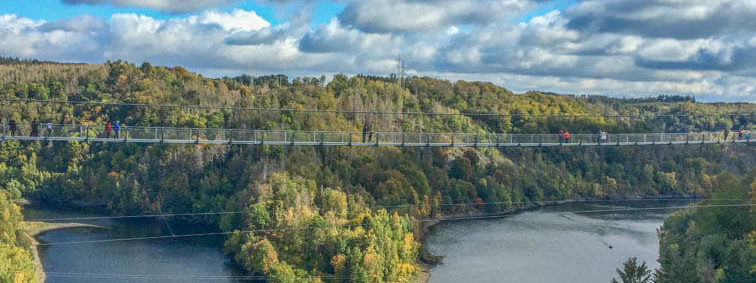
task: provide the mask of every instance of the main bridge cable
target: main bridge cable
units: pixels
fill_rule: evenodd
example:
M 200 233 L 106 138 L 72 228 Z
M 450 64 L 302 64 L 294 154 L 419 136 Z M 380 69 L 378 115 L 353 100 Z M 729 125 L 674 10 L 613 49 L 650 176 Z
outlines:
M 64 272 L 45 271 L 47 277 L 79 278 L 100 279 L 110 278 L 115 279 L 150 279 L 173 280 L 220 280 L 229 279 L 245 281 L 265 281 L 271 278 L 273 276 L 251 275 L 189 275 L 167 274 L 139 274 L 105 273 Z M 352 277 L 328 275 L 311 275 L 313 276 L 301 277 L 304 278 L 313 278 L 330 279 L 343 280 L 352 279 Z
M 741 201 L 750 200 L 750 198 L 676 198 L 644 198 L 622 199 L 596 199 L 574 200 L 553 200 L 529 202 L 476 202 L 444 203 L 438 205 L 446 207 L 455 206 L 477 206 L 500 205 L 532 205 L 555 204 L 582 203 L 622 202 L 655 201 Z M 93 220 L 131 219 L 136 218 L 161 218 L 172 217 L 195 216 L 213 216 L 218 215 L 241 214 L 247 213 L 249 211 L 220 211 L 216 212 L 177 213 L 165 213 L 134 215 L 112 216 L 71 217 L 59 218 L 50 218 L 28 219 L 24 221 L 39 222 L 51 222 L 70 221 Z M 367 207 L 371 209 L 379 209 L 408 208 L 418 206 L 414 204 L 406 204 L 402 205 L 379 205 Z
M 113 239 L 73 241 L 62 242 L 42 243 L 35 244 L 35 246 L 48 246 L 61 245 L 84 244 L 104 243 L 145 240 L 153 240 L 210 236 L 227 235 L 235 233 L 256 233 L 286 231 L 302 230 L 326 229 L 339 227 L 344 228 L 369 227 L 369 224 L 347 224 L 346 225 L 324 226 L 291 227 L 234 231 L 229 231 L 202 233 L 140 237 L 117 238 Z M 699 208 L 749 207 L 756 206 L 754 203 L 724 204 L 702 205 L 678 206 L 648 207 L 588 210 L 566 211 L 559 212 L 582 213 L 618 212 L 637 211 L 660 210 Z M 437 218 L 414 220 L 416 222 L 460 221 L 465 220 L 475 220 L 501 218 L 509 215 L 507 214 L 482 214 L 484 215 L 459 217 Z
M 568 118 L 587 117 L 626 118 L 638 118 L 642 119 L 650 117 L 662 118 L 666 117 L 670 118 L 675 117 L 711 117 L 734 116 L 756 116 L 756 112 L 750 113 L 690 114 L 674 114 L 638 115 L 626 114 L 622 115 L 618 114 L 597 114 L 582 113 L 569 114 L 567 113 L 557 114 L 509 113 L 456 113 L 434 112 L 394 111 L 339 110 L 332 110 L 281 108 L 245 107 L 215 106 L 185 105 L 157 104 L 114 102 L 80 101 L 66 100 L 49 100 L 6 98 L 0 98 L 0 101 L 32 103 L 87 105 L 116 106 L 167 108 L 200 109 L 230 110 L 237 111 L 278 112 L 311 113 L 328 113 L 351 114 L 380 115 L 415 115 L 438 116 L 457 116 L 480 117 L 501 117 L 505 116 L 516 117 L 564 117 Z

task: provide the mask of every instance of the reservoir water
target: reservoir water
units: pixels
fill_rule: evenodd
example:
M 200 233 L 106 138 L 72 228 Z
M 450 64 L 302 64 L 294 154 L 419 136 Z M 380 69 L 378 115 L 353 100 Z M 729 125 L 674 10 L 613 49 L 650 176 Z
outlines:
M 657 268 L 658 244 L 656 230 L 670 210 L 657 210 L 653 208 L 685 205 L 680 202 L 645 201 L 622 203 L 614 202 L 567 204 L 548 207 L 514 214 L 504 218 L 447 222 L 434 226 L 426 239 L 426 244 L 434 254 L 445 256 L 443 263 L 431 269 L 430 283 L 462 282 L 608 282 L 616 275 L 615 270 L 629 257 L 636 257 L 652 268 Z M 222 253 L 223 236 L 175 238 L 131 241 L 117 241 L 55 245 L 54 243 L 78 241 L 95 241 L 176 234 L 204 233 L 209 229 L 171 220 L 170 230 L 162 219 L 135 221 L 101 219 L 94 221 L 76 221 L 102 226 L 108 229 L 81 228 L 50 231 L 37 237 L 41 242 L 54 244 L 38 248 L 50 283 L 89 282 L 240 282 L 244 275 L 231 259 Z M 68 213 L 26 207 L 24 213 L 26 218 L 31 219 L 87 216 L 80 213 Z M 628 208 L 644 208 L 644 210 L 620 210 Z
M 172 221 L 170 230 L 162 220 L 106 220 L 91 221 L 76 220 L 76 222 L 99 225 L 107 229 L 79 228 L 49 231 L 37 237 L 41 243 L 48 243 L 52 245 L 39 247 L 40 256 L 46 273 L 48 283 L 99 282 L 119 283 L 127 282 L 241 282 L 234 279 L 243 278 L 242 271 L 234 265 L 232 259 L 224 255 L 222 251 L 224 236 L 196 237 L 128 241 L 116 241 L 123 238 L 146 237 L 175 234 L 207 233 L 209 228 Z M 73 213 L 28 208 L 24 209 L 25 218 L 30 219 L 92 216 Z M 85 243 L 69 244 L 54 244 L 73 241 Z M 117 240 L 110 242 L 86 242 L 103 240 Z
M 565 204 L 519 213 L 503 218 L 467 221 L 446 222 L 433 227 L 426 240 L 426 245 L 433 254 L 444 256 L 443 263 L 431 269 L 430 283 L 463 282 L 545 282 L 584 282 L 608 283 L 616 274 L 616 270 L 628 257 L 637 257 L 640 262 L 645 261 L 650 268 L 658 268 L 658 250 L 657 229 L 662 225 L 664 217 L 672 210 L 658 210 L 654 208 L 684 205 L 686 203 L 663 201 L 646 201 L 642 202 Z M 628 210 L 639 208 L 643 210 Z

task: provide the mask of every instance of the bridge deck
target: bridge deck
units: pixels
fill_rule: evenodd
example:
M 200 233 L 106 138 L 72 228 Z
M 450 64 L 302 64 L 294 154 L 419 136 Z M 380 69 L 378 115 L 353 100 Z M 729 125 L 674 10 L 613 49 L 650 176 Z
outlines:
M 14 134 L 8 125 L 3 124 L 1 140 L 28 140 L 73 142 L 113 142 L 138 143 L 195 144 L 269 145 L 318 146 L 375 146 L 444 147 L 458 146 L 463 147 L 526 147 L 549 146 L 621 146 L 689 144 L 738 143 L 749 143 L 746 138 L 738 138 L 734 132 L 725 138 L 721 132 L 677 133 L 620 133 L 608 134 L 605 140 L 599 140 L 599 134 L 572 134 L 569 140 L 562 140 L 559 134 L 514 134 L 438 133 L 376 132 L 372 133 L 327 131 L 245 130 L 239 129 L 185 128 L 151 127 L 123 127 L 119 133 L 119 138 L 114 138 L 115 130 L 108 136 L 102 126 L 94 127 L 83 125 L 53 125 L 48 132 L 46 125 L 37 125 L 37 136 L 32 136 L 32 126 L 28 124 L 17 124 Z

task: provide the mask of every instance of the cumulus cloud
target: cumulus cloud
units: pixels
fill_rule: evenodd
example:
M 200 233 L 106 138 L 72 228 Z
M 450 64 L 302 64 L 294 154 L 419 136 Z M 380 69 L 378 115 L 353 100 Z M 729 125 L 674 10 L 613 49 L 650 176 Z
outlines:
M 85 15 L 50 22 L 33 20 L 12 15 L 0 15 L 0 54 L 51 60 L 97 62 L 120 59 L 136 62 L 149 61 L 162 65 L 182 65 L 209 75 L 235 75 L 251 71 L 255 74 L 284 73 L 295 75 L 314 75 L 338 73 L 387 75 L 395 71 L 400 55 L 408 73 L 458 79 L 491 81 L 517 91 L 539 90 L 579 94 L 583 93 L 622 96 L 639 96 L 666 93 L 692 94 L 708 100 L 753 100 L 756 95 L 756 20 L 756 2 L 743 0 L 705 1 L 701 0 L 581 1 L 564 10 L 526 16 L 548 0 L 513 0 L 491 1 L 461 0 L 382 0 L 370 1 L 342 0 L 346 8 L 327 23 L 312 27 L 312 13 L 317 1 L 291 0 L 264 0 L 268 4 L 291 9 L 286 22 L 273 26 L 252 11 L 236 10 L 221 12 L 211 9 L 194 14 L 162 19 L 136 14 L 116 14 L 107 19 Z M 71 3 L 109 3 L 117 5 L 135 5 L 163 9 L 180 1 L 96 0 L 66 0 Z M 212 7 L 235 1 L 181 1 L 185 7 Z
M 573 29 L 592 32 L 627 33 L 650 37 L 679 38 L 687 39 L 714 36 L 724 33 L 741 32 L 756 32 L 756 1 L 746 0 L 723 0 L 719 1 L 699 0 L 676 1 L 662 0 L 627 1 L 623 0 L 592 0 L 586 1 L 575 7 L 567 10 L 567 15 L 570 19 L 568 26 Z
M 400 39 L 389 34 L 367 34 L 354 29 L 344 28 L 336 18 L 326 25 L 322 25 L 315 31 L 304 36 L 300 42 L 300 49 L 305 52 L 340 52 L 351 53 L 370 52 L 379 53 L 387 48 L 391 50 L 397 50 L 400 46 Z
M 445 30 L 454 25 L 477 24 L 486 24 L 502 18 L 514 16 L 531 6 L 534 2 L 522 0 L 479 1 L 460 0 L 377 0 L 373 1 L 351 1 L 339 16 L 340 21 L 348 26 L 352 26 L 363 31 L 380 33 L 399 32 L 420 32 L 424 31 Z
M 238 0 L 61 0 L 67 4 L 83 4 L 96 5 L 109 4 L 119 6 L 128 6 L 141 7 L 164 11 L 171 12 L 181 13 L 197 11 L 209 8 L 225 6 L 235 3 Z

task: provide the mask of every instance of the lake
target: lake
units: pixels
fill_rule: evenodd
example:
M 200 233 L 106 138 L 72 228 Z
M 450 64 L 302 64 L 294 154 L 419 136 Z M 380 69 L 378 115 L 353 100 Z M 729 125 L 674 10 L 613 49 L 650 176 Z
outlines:
M 41 243 L 49 243 L 53 245 L 39 247 L 40 255 L 49 283 L 94 282 L 243 282 L 235 279 L 245 278 L 243 272 L 234 264 L 232 259 L 223 254 L 222 249 L 224 239 L 223 235 L 215 236 L 86 243 L 56 245 L 55 243 L 78 241 L 97 241 L 139 237 L 170 235 L 171 231 L 177 235 L 195 233 L 214 232 L 205 227 L 172 221 L 170 231 L 163 220 L 115 220 L 106 219 L 93 221 L 75 221 L 94 224 L 108 228 L 106 229 L 79 228 L 50 231 L 37 237 Z M 27 207 L 23 210 L 26 219 L 93 216 L 77 212 L 71 213 Z
M 629 257 L 636 257 L 652 268 L 657 268 L 658 244 L 656 230 L 671 210 L 657 210 L 653 208 L 685 205 L 679 201 L 644 201 L 640 202 L 603 202 L 562 204 L 514 214 L 503 218 L 444 222 L 431 228 L 425 243 L 433 254 L 445 256 L 443 262 L 431 270 L 430 283 L 461 282 L 608 282 L 616 275 L 615 270 Z M 85 282 L 239 282 L 250 278 L 222 252 L 224 236 L 195 237 L 85 243 L 87 242 L 139 237 L 212 232 L 206 228 L 179 221 L 170 221 L 170 229 L 162 219 L 133 220 L 99 219 L 91 221 L 76 221 L 100 225 L 108 229 L 79 228 L 51 231 L 37 237 L 42 242 L 54 245 L 41 246 L 39 250 L 50 283 Z M 79 212 L 68 212 L 26 207 L 23 212 L 28 219 L 93 216 Z M 78 244 L 54 244 L 72 241 L 86 241 Z M 642 210 L 616 211 L 629 208 Z
M 641 202 L 603 202 L 563 204 L 515 214 L 504 218 L 445 222 L 433 227 L 425 242 L 432 254 L 444 256 L 443 263 L 431 269 L 431 283 L 462 282 L 593 282 L 608 283 L 616 274 L 616 270 L 628 257 L 637 257 L 640 262 L 645 261 L 650 268 L 658 268 L 658 250 L 657 229 L 662 225 L 664 217 L 672 210 L 654 210 L 657 207 L 686 205 L 679 201 L 645 201 Z M 629 208 L 640 208 L 644 210 L 618 211 Z

